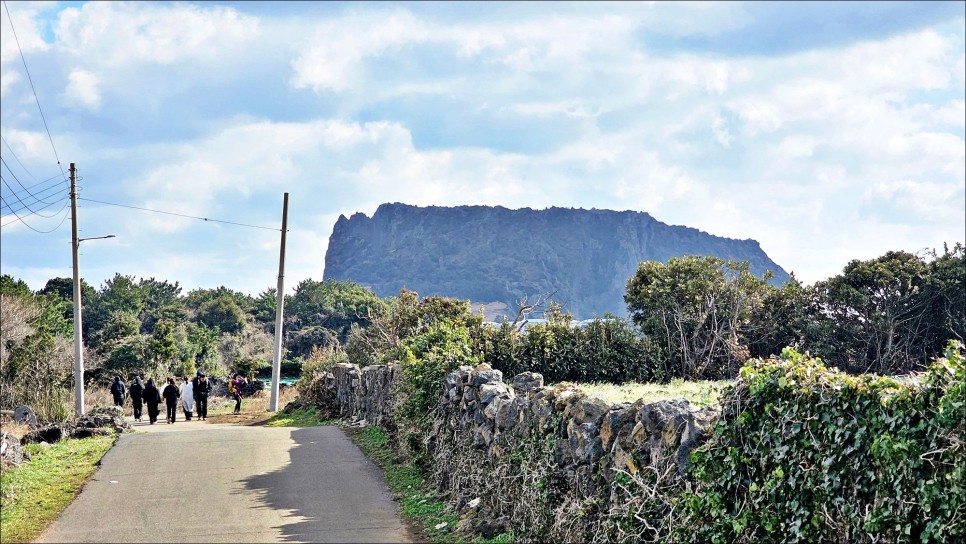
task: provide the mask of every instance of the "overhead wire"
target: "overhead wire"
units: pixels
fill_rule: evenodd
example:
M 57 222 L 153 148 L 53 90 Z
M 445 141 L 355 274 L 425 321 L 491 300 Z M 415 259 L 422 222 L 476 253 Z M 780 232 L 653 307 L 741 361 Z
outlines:
M 191 215 L 152 209 L 128 205 L 101 201 L 82 197 L 78 197 L 78 200 L 93 202 L 106 205 L 115 206 L 145 211 L 201 220 L 208 222 L 213 222 L 233 225 L 266 230 L 281 231 L 281 229 L 277 228 L 261 226 L 229 221 L 196 216 Z
M 17 190 L 10 191 L 11 195 L 23 197 L 25 193 L 31 194 L 40 197 L 48 198 L 51 191 L 56 190 L 68 190 L 70 186 L 59 180 L 56 184 L 45 187 L 31 191 L 15 191 Z
M 48 230 L 40 230 L 32 226 L 28 223 L 16 212 L 12 212 L 15 217 L 15 219 L 2 224 L 0 228 L 5 227 L 15 222 L 19 221 L 32 230 L 38 233 L 44 234 L 52 232 L 62 226 L 70 214 L 66 212 L 58 225 Z M 49 217 L 54 217 L 66 208 L 66 202 L 63 208 L 55 214 Z M 42 208 L 41 208 L 41 210 L 57 203 L 56 202 Z M 29 218 L 29 215 L 24 216 Z
M 13 171 L 2 157 L 0 157 L 0 164 L 7 169 L 7 170 L 16 182 L 29 197 L 46 204 L 50 202 L 48 202 L 36 196 L 36 194 L 27 189 Z M 8 187 L 13 191 L 15 190 L 11 187 Z M 21 197 L 17 194 L 18 199 Z
M 2 1 L 7 15 L 9 24 L 17 45 L 27 77 L 39 111 L 58 166 L 64 179 L 68 176 L 64 171 L 57 152 L 45 117 L 37 94 L 21 47 L 13 23 L 6 0 Z
M 0 211 L 10 212 L 15 211 L 19 211 L 27 209 L 32 211 L 34 209 L 22 204 L 18 207 L 17 203 L 10 204 L 5 202 L 8 199 L 4 199 L 4 204 L 0 207 Z M 66 190 L 68 188 L 62 188 L 58 186 L 52 186 L 36 193 L 39 196 L 43 196 L 45 199 L 49 199 L 57 194 L 51 191 L 54 191 Z M 69 193 L 64 193 L 63 197 L 51 202 L 47 200 L 40 200 L 40 202 L 51 204 L 58 202 L 69 197 Z
M 9 144 L 4 137 L 0 134 L 0 139 L 6 147 L 17 162 L 32 179 L 36 182 L 38 182 L 37 178 L 27 169 Z
M 30 213 L 22 214 L 22 217 L 28 217 L 32 215 L 37 215 L 44 218 L 49 218 L 54 217 L 60 213 L 66 206 L 66 201 L 68 197 L 64 196 L 62 198 L 49 203 L 45 201 L 46 205 L 37 209 L 32 208 L 21 201 L 22 206 L 16 209 L 5 199 L 1 197 L 0 198 L 4 205 L 7 209 L 7 213 L 12 213 L 19 218 L 21 217 L 20 211 L 21 212 L 26 209 Z M 60 202 L 64 202 L 64 207 L 52 214 L 48 215 L 40 213 L 42 211 L 50 207 L 55 205 Z M 9 186 L 8 182 L 0 176 L 0 181 L 4 185 Z

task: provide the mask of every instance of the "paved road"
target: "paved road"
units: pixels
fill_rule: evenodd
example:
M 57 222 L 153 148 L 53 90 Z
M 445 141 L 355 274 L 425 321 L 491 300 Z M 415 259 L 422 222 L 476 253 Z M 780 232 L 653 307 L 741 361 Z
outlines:
M 134 424 L 141 432 L 122 435 L 104 458 L 93 478 L 63 514 L 40 536 L 39 542 L 413 542 L 415 538 L 399 517 L 397 504 L 391 498 L 380 470 L 369 462 L 338 427 L 275 428 L 180 421 L 172 425 L 161 422 L 153 426 Z

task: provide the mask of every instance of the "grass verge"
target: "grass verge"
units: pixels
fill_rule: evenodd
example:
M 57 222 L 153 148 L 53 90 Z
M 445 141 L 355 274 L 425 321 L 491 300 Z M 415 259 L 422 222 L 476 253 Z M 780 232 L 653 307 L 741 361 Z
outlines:
M 318 412 L 315 408 L 293 410 L 293 413 L 276 412 L 270 419 L 264 423 L 265 426 L 276 427 L 303 427 L 333 425 L 338 423 L 334 420 L 323 420 Z
M 683 398 L 700 407 L 708 407 L 717 405 L 720 392 L 724 387 L 735 382 L 732 381 L 688 381 L 676 379 L 666 384 L 644 383 L 636 383 L 630 382 L 622 384 L 594 383 L 582 383 L 576 384 L 589 395 L 600 398 L 610 403 L 631 402 L 641 399 L 648 403 L 679 398 Z
M 443 502 L 434 496 L 421 473 L 416 467 L 399 463 L 396 455 L 388 445 L 388 436 L 383 428 L 372 426 L 363 428 L 355 427 L 343 427 L 343 431 L 360 449 L 366 456 L 377 464 L 384 472 L 389 488 L 401 504 L 402 514 L 416 525 L 429 541 L 444 543 L 465 541 L 452 534 L 458 519 L 454 514 L 445 511 Z
M 29 542 L 38 536 L 43 529 L 67 507 L 96 468 L 101 458 L 116 440 L 116 435 L 79 439 L 68 439 L 46 447 L 31 443 L 26 449 L 32 458 L 19 466 L 6 469 L 0 473 L 0 497 L 4 506 L 0 512 L 0 542 Z

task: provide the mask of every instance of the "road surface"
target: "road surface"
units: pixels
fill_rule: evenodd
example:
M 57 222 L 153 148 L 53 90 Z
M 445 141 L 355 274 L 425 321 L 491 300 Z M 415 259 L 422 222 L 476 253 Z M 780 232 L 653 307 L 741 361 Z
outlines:
M 36 542 L 413 542 L 415 537 L 402 520 L 380 472 L 337 427 L 277 428 L 179 421 L 174 424 L 134 423 L 139 432 L 123 435 L 103 458 L 99 469 L 66 511 L 41 536 Z

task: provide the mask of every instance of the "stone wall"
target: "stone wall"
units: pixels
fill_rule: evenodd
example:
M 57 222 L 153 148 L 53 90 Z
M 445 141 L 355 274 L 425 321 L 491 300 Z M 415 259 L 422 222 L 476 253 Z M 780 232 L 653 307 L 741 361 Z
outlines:
M 448 375 L 433 422 L 433 431 L 422 439 L 432 459 L 432 479 L 449 504 L 461 517 L 460 528 L 489 536 L 510 530 L 521 540 L 587 541 L 626 537 L 620 534 L 619 518 L 636 513 L 627 511 L 629 502 L 647 486 L 649 493 L 675 492 L 688 465 L 690 452 L 704 441 L 715 412 L 696 408 L 683 399 L 651 403 L 637 402 L 612 405 L 584 393 L 579 387 L 565 383 L 546 388 L 540 374 L 526 372 L 505 383 L 501 372 L 484 364 L 475 368 L 463 367 Z M 399 366 L 372 366 L 361 369 L 351 364 L 336 365 L 326 380 L 325 402 L 333 415 L 370 424 L 391 424 Z
M 335 365 L 325 377 L 322 391 L 315 393 L 315 401 L 332 415 L 363 424 L 374 425 L 384 425 L 388 423 L 394 406 L 397 378 L 401 372 L 399 364 L 367 366 L 361 369 L 355 364 L 340 363 Z

